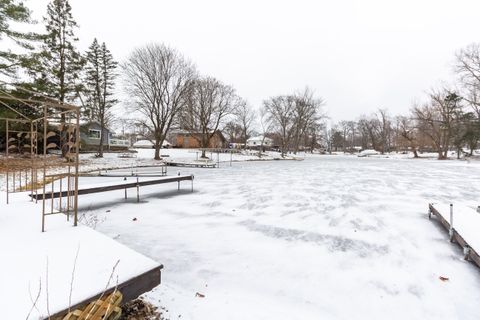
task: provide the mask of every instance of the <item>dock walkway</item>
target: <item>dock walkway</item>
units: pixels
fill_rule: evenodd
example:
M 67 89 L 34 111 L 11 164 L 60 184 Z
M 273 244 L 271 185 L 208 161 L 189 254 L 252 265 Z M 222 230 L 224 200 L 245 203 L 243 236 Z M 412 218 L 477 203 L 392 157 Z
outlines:
M 435 216 L 449 233 L 450 239 L 451 242 L 455 242 L 463 248 L 464 255 L 464 259 L 472 261 L 480 268 L 480 257 L 478 253 L 480 250 L 480 214 L 475 210 L 468 207 L 449 204 L 429 204 L 429 217 Z
M 180 181 L 192 181 L 192 192 L 193 190 L 193 185 L 194 175 L 180 175 L 178 176 L 163 177 L 159 179 L 139 181 L 137 176 L 137 182 L 122 183 L 111 185 L 101 186 L 97 187 L 83 188 L 78 189 L 78 195 L 82 195 L 105 192 L 116 190 L 120 190 L 132 188 L 137 188 L 137 192 L 139 187 L 176 182 L 178 183 L 178 188 L 180 188 Z M 59 198 L 68 197 L 68 191 L 60 191 L 58 192 L 51 192 L 45 193 L 45 199 Z M 31 197 L 37 200 L 43 200 L 44 196 L 41 192 L 37 194 L 30 194 Z

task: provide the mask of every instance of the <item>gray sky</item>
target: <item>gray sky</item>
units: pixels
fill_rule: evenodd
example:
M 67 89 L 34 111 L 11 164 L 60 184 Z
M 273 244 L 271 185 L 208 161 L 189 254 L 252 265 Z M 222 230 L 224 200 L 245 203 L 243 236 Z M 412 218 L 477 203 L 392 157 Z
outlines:
M 363 114 L 368 114 L 379 108 L 388 108 L 392 114 L 406 113 L 414 100 L 422 99 L 424 92 L 442 80 L 453 80 L 452 65 L 455 51 L 471 43 L 479 41 L 480 19 L 480 0 L 386 0 L 292 1 L 270 0 L 266 1 L 186 0 L 165 1 L 153 0 L 122 1 L 118 0 L 70 0 L 75 18 L 79 24 L 80 49 L 85 50 L 95 37 L 105 42 L 118 60 L 122 61 L 133 48 L 151 42 L 163 42 L 179 50 L 194 62 L 202 73 L 214 76 L 235 87 L 240 95 L 257 108 L 269 96 L 290 93 L 307 85 L 327 100 L 327 111 L 333 120 L 354 119 Z M 33 11 L 37 19 L 45 14 L 48 0 L 27 0 L 27 4 Z

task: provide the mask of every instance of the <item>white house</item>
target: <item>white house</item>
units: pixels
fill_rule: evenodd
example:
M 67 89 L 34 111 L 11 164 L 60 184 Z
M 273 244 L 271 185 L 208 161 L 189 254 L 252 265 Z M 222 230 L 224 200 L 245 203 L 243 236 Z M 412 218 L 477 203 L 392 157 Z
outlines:
M 138 140 L 137 142 L 133 144 L 133 148 L 149 149 L 153 149 L 154 148 L 154 144 L 152 141 L 146 140 Z M 164 140 L 162 146 L 162 148 L 170 148 L 171 146 L 171 144 L 166 140 Z
M 252 148 L 260 147 L 263 145 L 263 147 L 269 148 L 273 146 L 273 140 L 267 137 L 259 136 L 255 137 L 253 137 L 247 140 L 247 147 Z

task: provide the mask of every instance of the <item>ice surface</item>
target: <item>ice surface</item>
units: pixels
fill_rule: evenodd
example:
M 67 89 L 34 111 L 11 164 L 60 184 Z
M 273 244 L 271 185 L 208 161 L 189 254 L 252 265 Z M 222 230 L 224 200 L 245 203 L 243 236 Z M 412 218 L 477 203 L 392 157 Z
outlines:
M 478 302 L 480 298 L 480 272 L 471 264 L 463 261 L 460 249 L 448 242 L 448 233 L 427 218 L 428 202 L 454 202 L 476 208 L 480 189 L 480 166 L 476 163 L 452 161 L 380 159 L 334 156 L 315 156 L 301 162 L 285 161 L 238 163 L 218 169 L 182 169 L 182 174 L 195 173 L 195 193 L 183 191 L 179 193 L 168 186 L 148 187 L 141 190 L 141 204 L 120 201 L 123 193 L 111 194 L 110 199 L 85 196 L 82 200 L 82 210 L 89 215 L 97 215 L 103 222 L 96 229 L 165 265 L 161 286 L 146 295 L 149 300 L 168 309 L 169 318 L 201 319 L 478 319 Z M 439 276 L 449 277 L 449 282 L 440 281 Z M 205 298 L 195 297 L 196 292 L 205 294 Z
M 180 168 L 181 174 L 195 174 L 194 193 L 187 186 L 178 193 L 175 185 L 163 185 L 140 188 L 140 205 L 133 194 L 125 202 L 123 191 L 81 196 L 80 209 L 85 221 L 98 220 L 97 230 L 164 265 L 161 285 L 145 296 L 152 302 L 167 309 L 166 315 L 173 319 L 247 319 L 477 319 L 480 297 L 480 274 L 476 266 L 462 260 L 461 249 L 450 243 L 444 229 L 428 219 L 427 211 L 429 202 L 458 203 L 476 209 L 480 187 L 480 166 L 478 162 L 365 158 L 337 156 L 308 156 L 304 161 L 239 162 L 216 169 Z M 89 178 L 80 183 L 90 184 L 101 183 L 103 178 Z M 449 282 L 440 281 L 439 276 L 449 277 Z M 73 252 L 77 244 L 67 242 Z M 204 294 L 205 298 L 195 297 L 196 292 Z M 72 264 L 72 257 L 64 259 Z

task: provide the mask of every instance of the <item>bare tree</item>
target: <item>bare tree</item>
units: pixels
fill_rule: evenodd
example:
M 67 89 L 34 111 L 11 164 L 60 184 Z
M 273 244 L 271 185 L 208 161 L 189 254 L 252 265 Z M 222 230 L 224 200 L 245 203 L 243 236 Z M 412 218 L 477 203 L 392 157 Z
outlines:
M 294 95 L 293 121 L 294 123 L 292 135 L 294 151 L 295 155 L 299 151 L 300 143 L 306 134 L 307 130 L 315 123 L 319 122 L 323 116 L 321 113 L 321 108 L 324 104 L 323 98 L 314 98 L 314 92 L 307 87 L 301 92 Z
M 448 155 L 448 150 L 454 133 L 455 127 L 458 123 L 459 117 L 462 111 L 460 102 L 461 98 L 454 92 L 446 88 L 443 88 L 439 90 L 432 90 L 429 95 L 430 101 L 422 106 L 420 107 L 414 107 L 413 114 L 418 122 L 417 126 L 421 132 L 430 138 L 433 145 L 437 151 L 439 159 L 446 159 Z
M 259 112 L 259 116 L 258 120 L 262 138 L 258 154 L 259 158 L 261 158 L 262 152 L 264 148 L 265 141 L 267 133 L 268 133 L 272 130 L 273 124 L 271 117 L 267 108 L 263 107 L 262 107 Z
M 127 93 L 134 101 L 134 110 L 140 112 L 146 119 L 145 125 L 153 135 L 155 148 L 155 159 L 160 160 L 160 149 L 171 126 L 176 116 L 186 104 L 187 97 L 192 80 L 196 74 L 195 67 L 176 50 L 161 44 L 150 44 L 135 50 L 131 53 L 126 62 L 121 65 L 125 76 L 125 89 Z
M 362 116 L 358 122 L 358 127 L 362 136 L 362 142 L 363 148 L 368 148 L 370 145 L 373 150 L 379 150 L 380 140 L 379 134 L 380 128 L 380 124 L 379 120 L 375 117 L 371 117 L 367 118 L 366 116 Z
M 241 143 L 243 140 L 243 131 L 241 126 L 236 121 L 230 120 L 232 121 L 227 122 L 223 129 L 224 133 L 225 134 L 226 134 L 230 142 L 237 143 Z
M 281 145 L 281 156 L 284 157 L 290 146 L 291 141 L 293 134 L 293 130 L 295 125 L 294 118 L 295 98 L 292 96 L 276 96 L 270 98 L 264 102 L 264 107 L 267 113 L 272 124 L 278 132 L 279 134 Z
M 379 147 L 382 154 L 386 151 L 390 151 L 391 133 L 391 122 L 388 113 L 387 109 L 379 109 L 376 115 L 378 120 L 377 122 L 377 127 L 379 139 Z
M 460 81 L 463 87 L 464 91 L 463 97 L 474 110 L 479 120 L 480 118 L 480 43 L 474 43 L 459 51 L 456 55 L 456 59 L 455 70 L 460 77 Z
M 225 85 L 216 79 L 211 77 L 195 79 L 191 84 L 186 104 L 181 113 L 180 122 L 181 127 L 191 133 L 192 137 L 198 141 L 202 149 L 202 158 L 206 158 L 206 153 L 205 148 L 208 148 L 210 141 L 215 134 L 226 117 L 231 114 L 237 105 L 239 100 L 235 93 L 235 91 L 231 86 Z
M 415 121 L 405 116 L 399 116 L 396 118 L 398 134 L 401 138 L 406 141 L 407 144 L 411 149 L 414 155 L 414 158 L 418 158 L 417 146 L 417 134 L 416 130 Z
M 247 141 L 251 133 L 252 127 L 256 116 L 255 109 L 254 111 L 247 101 L 241 100 L 236 107 L 234 111 L 235 118 L 235 122 L 240 126 L 242 132 L 241 135 L 241 140 L 244 145 L 244 148 L 246 148 Z

